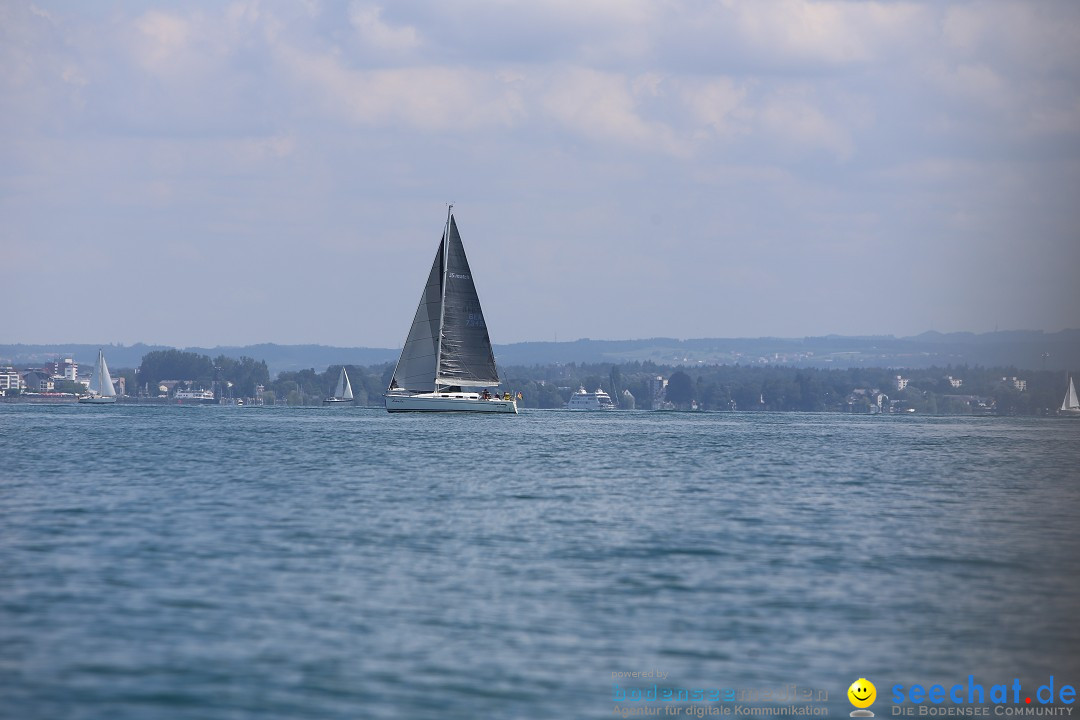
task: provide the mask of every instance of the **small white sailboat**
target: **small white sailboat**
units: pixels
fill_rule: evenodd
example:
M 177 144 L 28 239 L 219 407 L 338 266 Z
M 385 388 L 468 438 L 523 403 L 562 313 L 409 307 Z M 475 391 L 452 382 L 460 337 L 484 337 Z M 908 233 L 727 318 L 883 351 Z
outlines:
M 500 384 L 487 328 L 470 269 L 450 205 L 442 237 L 409 332 L 385 396 L 385 405 L 388 412 L 452 412 L 517 413 L 516 400 L 508 393 L 501 395 L 488 391 Z
M 1077 392 L 1072 378 L 1070 375 L 1068 384 L 1068 388 L 1061 407 L 1058 412 L 1059 415 L 1068 416 L 1076 416 L 1080 417 L 1080 400 L 1078 400 Z
M 99 355 L 94 376 L 91 382 L 90 394 L 79 398 L 78 402 L 84 404 L 112 404 L 116 402 L 116 392 L 104 358 L 103 351 L 99 348 Z
M 324 405 L 344 405 L 353 403 L 354 397 L 350 382 L 345 367 L 342 366 L 336 387 L 332 396 L 323 400 Z

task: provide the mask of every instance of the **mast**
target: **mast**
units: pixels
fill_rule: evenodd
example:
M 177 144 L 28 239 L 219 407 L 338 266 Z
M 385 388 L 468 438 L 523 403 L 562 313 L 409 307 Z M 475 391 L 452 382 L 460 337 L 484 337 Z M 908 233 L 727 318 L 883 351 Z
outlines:
M 441 365 L 443 325 L 445 314 L 445 306 L 447 279 L 449 234 L 450 221 L 453 207 L 453 202 L 448 205 L 448 214 L 443 236 L 442 253 L 441 288 L 441 293 L 439 327 L 439 334 L 436 351 L 435 376 L 436 380 L 435 385 L 435 392 L 439 389 L 437 381 Z

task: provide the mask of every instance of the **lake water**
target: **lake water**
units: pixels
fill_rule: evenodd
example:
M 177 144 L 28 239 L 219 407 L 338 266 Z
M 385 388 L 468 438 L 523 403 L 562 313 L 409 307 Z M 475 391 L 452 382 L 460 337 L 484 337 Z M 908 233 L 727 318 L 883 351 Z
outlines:
M 847 717 L 846 687 L 858 677 L 878 685 L 877 716 L 887 716 L 889 688 L 896 683 L 1009 682 L 1080 682 L 1080 422 L 1051 419 L 882 417 L 799 414 L 573 413 L 537 410 L 512 417 L 391 415 L 372 409 L 0 405 L 0 718 L 613 718 L 615 688 L 655 681 L 613 679 L 613 673 L 660 670 L 674 687 L 825 688 L 830 717 Z

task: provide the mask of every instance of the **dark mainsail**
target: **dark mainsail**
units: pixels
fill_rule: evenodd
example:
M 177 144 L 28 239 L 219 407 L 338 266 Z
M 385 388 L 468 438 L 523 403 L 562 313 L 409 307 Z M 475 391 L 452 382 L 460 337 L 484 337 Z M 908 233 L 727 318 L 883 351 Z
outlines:
M 398 388 L 415 392 L 433 392 L 440 386 L 480 387 L 498 385 L 499 381 L 486 325 L 468 262 L 454 218 L 451 214 L 421 297 L 409 334 L 398 361 L 390 386 L 391 390 Z
M 454 218 L 451 215 L 449 222 L 449 237 L 446 244 L 447 254 L 443 308 L 441 342 L 437 383 L 442 385 L 481 386 L 497 385 L 499 381 L 487 328 L 475 287 L 471 271 Z

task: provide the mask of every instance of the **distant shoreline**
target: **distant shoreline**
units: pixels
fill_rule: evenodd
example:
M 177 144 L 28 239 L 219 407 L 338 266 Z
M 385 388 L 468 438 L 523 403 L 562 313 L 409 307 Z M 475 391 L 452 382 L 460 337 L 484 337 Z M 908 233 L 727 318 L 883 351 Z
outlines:
M 654 338 L 627 340 L 534 341 L 493 345 L 499 366 L 547 364 L 652 362 L 662 365 L 782 365 L 794 367 L 838 368 L 869 367 L 918 368 L 953 365 L 1012 366 L 1020 370 L 1064 370 L 1080 367 L 1080 328 L 1048 333 L 1040 331 L 1003 331 L 978 334 L 929 332 L 910 337 L 876 336 L 827 336 L 796 338 L 704 338 L 692 339 Z M 224 355 L 235 359 L 245 356 L 266 362 L 273 377 L 282 372 L 312 368 L 320 371 L 332 365 L 374 365 L 395 363 L 400 348 L 340 347 L 321 345 L 284 345 L 271 343 L 207 348 L 138 344 L 129 345 L 55 343 L 51 344 L 0 344 L 0 364 L 26 365 L 55 360 L 58 355 L 72 356 L 81 364 L 90 364 L 103 347 L 111 368 L 137 367 L 143 354 L 157 350 L 178 349 L 213 356 Z

